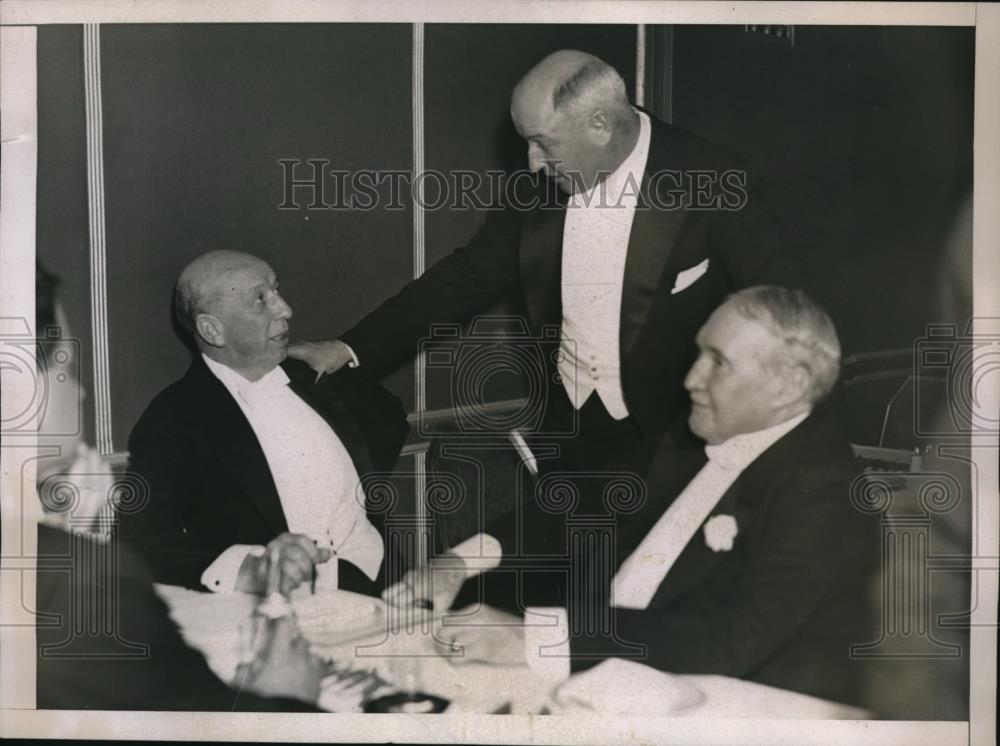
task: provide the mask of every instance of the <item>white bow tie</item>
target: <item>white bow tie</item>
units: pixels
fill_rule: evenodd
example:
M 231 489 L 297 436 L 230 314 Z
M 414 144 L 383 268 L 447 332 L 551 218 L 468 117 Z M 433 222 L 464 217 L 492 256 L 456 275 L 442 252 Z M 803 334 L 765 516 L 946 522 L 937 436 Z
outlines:
M 255 382 L 246 381 L 240 383 L 237 390 L 241 400 L 252 407 L 255 400 L 263 394 L 282 388 L 288 384 L 289 378 L 281 367 L 277 366 Z
M 729 471 L 744 469 L 758 455 L 759 449 L 754 439 L 738 435 L 720 444 L 705 446 L 706 457 L 722 470 Z

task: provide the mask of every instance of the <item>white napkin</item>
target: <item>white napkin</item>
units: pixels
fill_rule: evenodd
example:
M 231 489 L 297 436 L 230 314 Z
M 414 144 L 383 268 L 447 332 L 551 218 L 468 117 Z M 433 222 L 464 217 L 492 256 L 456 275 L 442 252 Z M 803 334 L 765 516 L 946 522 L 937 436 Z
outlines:
M 619 715 L 665 716 L 694 706 L 705 700 L 702 691 L 678 675 L 666 673 L 636 662 L 615 658 L 604 661 L 593 668 L 573 676 L 553 692 L 550 708 L 555 714 L 567 714 L 575 711 L 586 710 Z

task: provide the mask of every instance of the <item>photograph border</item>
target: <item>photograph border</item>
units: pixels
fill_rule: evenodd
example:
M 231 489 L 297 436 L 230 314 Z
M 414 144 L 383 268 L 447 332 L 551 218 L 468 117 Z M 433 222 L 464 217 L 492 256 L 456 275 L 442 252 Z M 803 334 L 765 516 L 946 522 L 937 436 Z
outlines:
M 32 598 L 35 590 L 27 568 L 34 549 L 32 495 L 18 494 L 23 476 L 33 477 L 33 443 L 4 444 L 0 458 L 3 492 L 0 646 L 0 730 L 4 737 L 137 738 L 192 740 L 573 743 L 673 742 L 696 743 L 992 743 L 995 736 L 998 556 L 998 433 L 973 433 L 972 450 L 980 482 L 974 488 L 977 511 L 972 549 L 979 599 L 970 623 L 970 682 L 969 721 L 945 722 L 766 720 L 690 720 L 683 718 L 583 717 L 442 714 L 437 716 L 325 714 L 313 715 L 230 713 L 34 711 L 34 629 L 15 614 L 21 598 Z M 475 2 L 282 3 L 228 0 L 200 3 L 112 0 L 94 2 L 7 0 L 0 7 L 0 74 L 2 78 L 3 147 L 0 204 L 0 319 L 33 317 L 36 152 L 34 26 L 54 24 L 167 23 L 298 23 L 303 22 L 426 23 L 737 24 L 974 26 L 976 31 L 975 62 L 973 273 L 974 320 L 1000 320 L 1000 101 L 1000 6 L 970 3 L 553 2 L 502 0 Z M 14 412 L 31 395 L 27 390 L 3 386 L 3 412 Z M 988 414 L 1000 411 L 999 392 L 990 389 L 980 404 Z

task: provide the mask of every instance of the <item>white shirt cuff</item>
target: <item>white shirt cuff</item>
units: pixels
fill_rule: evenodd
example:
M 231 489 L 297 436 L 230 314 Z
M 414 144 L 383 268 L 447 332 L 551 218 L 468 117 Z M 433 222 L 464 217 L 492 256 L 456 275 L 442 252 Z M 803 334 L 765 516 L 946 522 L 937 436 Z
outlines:
M 233 545 L 222 552 L 203 573 L 201 577 L 201 583 L 212 592 L 227 592 L 235 590 L 240 568 L 247 555 L 262 557 L 266 551 L 263 546 L 251 545 Z
M 470 578 L 489 571 L 499 566 L 503 555 L 501 546 L 498 540 L 488 534 L 478 533 L 450 549 L 449 553 L 462 559 L 465 566 L 466 577 Z
M 541 676 L 555 683 L 569 678 L 571 671 L 568 626 L 568 617 L 566 609 L 558 607 L 526 607 L 524 620 L 525 630 L 524 636 L 526 660 L 530 669 Z
M 351 357 L 351 361 L 347 364 L 349 368 L 356 368 L 360 366 L 360 362 L 355 353 L 351 347 L 345 343 L 341 341 L 342 343 L 348 351 Z

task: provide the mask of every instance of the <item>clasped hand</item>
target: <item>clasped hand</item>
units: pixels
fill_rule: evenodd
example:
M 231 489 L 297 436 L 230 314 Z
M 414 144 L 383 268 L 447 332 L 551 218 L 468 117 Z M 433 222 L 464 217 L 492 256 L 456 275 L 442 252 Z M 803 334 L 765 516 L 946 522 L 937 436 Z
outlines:
M 249 557 L 248 575 L 260 584 L 266 599 L 252 620 L 254 630 L 252 643 L 254 652 L 251 662 L 238 669 L 238 681 L 244 687 L 260 695 L 293 697 L 312 703 L 317 702 L 324 673 L 323 665 L 310 651 L 308 642 L 303 638 L 293 613 L 270 614 L 263 611 L 264 607 L 285 595 L 311 573 L 315 563 L 330 559 L 330 551 L 318 549 L 312 539 L 298 534 L 284 533 L 268 544 L 264 558 Z
M 273 572 L 279 576 L 278 591 L 285 596 L 308 579 L 312 578 L 315 565 L 325 563 L 331 559 L 332 553 L 329 549 L 318 547 L 314 540 L 304 535 L 285 532 L 274 539 L 268 544 L 264 555 L 259 557 L 248 555 L 241 566 L 237 582 L 237 590 L 259 594 L 268 589 L 269 578 Z M 272 569 L 272 563 L 276 563 L 277 567 Z

